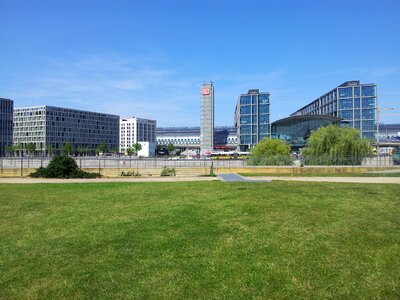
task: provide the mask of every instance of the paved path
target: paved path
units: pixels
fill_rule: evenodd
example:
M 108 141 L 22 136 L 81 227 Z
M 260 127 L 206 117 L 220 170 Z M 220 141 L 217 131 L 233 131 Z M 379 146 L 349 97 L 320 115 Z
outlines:
M 246 177 L 236 174 L 220 174 L 217 176 L 221 181 L 226 182 L 269 182 L 272 180 L 266 180 L 268 179 L 262 178 Z
M 55 179 L 33 178 L 0 178 L 0 184 L 5 183 L 25 184 L 44 183 L 98 183 L 121 182 L 128 182 L 132 183 L 137 182 L 173 182 L 196 181 L 214 181 L 219 179 L 215 177 L 177 177 L 167 176 L 165 177 L 136 177 L 108 178 L 86 179 Z
M 173 182 L 196 181 L 214 181 L 220 179 L 217 177 L 144 177 L 140 178 L 136 177 L 132 178 L 111 178 L 89 179 L 45 179 L 23 178 L 0 178 L 0 184 L 14 183 L 19 184 L 48 183 L 96 183 L 119 182 L 128 182 L 132 183 L 137 182 Z M 288 181 L 319 182 L 332 182 L 355 183 L 368 183 L 391 184 L 400 184 L 400 177 L 293 177 L 269 176 L 267 177 L 243 177 L 248 180 L 243 181 L 245 182 L 262 182 L 279 180 Z
M 275 176 L 271 176 L 265 177 L 263 176 L 259 179 L 276 180 L 291 181 L 314 182 L 328 182 L 351 183 L 370 183 L 381 184 L 400 184 L 400 177 L 299 177 L 293 176 L 287 177 L 279 176 L 273 177 Z

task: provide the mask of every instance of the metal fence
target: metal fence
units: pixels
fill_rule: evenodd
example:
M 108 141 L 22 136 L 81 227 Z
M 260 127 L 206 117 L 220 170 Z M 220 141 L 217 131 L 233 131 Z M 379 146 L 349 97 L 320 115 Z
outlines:
M 213 164 L 213 167 L 240 167 L 245 165 L 245 161 L 241 160 L 222 160 L 200 159 L 179 159 L 157 158 L 140 158 L 118 157 L 73 157 L 80 168 L 134 168 L 139 169 L 148 168 L 152 168 L 156 169 L 165 167 L 184 168 L 209 167 Z M 46 167 L 51 159 L 51 157 L 0 157 L 0 169 L 33 168 Z
M 210 168 L 212 164 L 213 168 L 223 167 L 240 167 L 247 166 L 246 160 L 222 160 L 200 159 L 181 159 L 159 158 L 141 158 L 119 157 L 73 157 L 80 168 L 114 168 L 157 169 L 162 169 L 163 167 L 184 168 L 190 168 L 203 167 Z M 7 169 L 21 169 L 45 167 L 47 166 L 52 157 L 0 157 L 0 170 Z M 391 166 L 396 165 L 391 156 L 382 156 L 378 157 L 372 157 L 363 159 L 360 166 Z M 303 158 L 293 160 L 293 164 L 288 166 L 301 166 L 308 165 Z M 322 162 L 318 164 L 311 164 L 314 165 L 326 166 L 333 165 L 342 165 L 341 162 L 347 160 L 342 158 L 336 163 L 326 163 Z M 353 165 L 352 163 L 344 163 L 343 165 Z M 350 157 L 347 161 L 353 161 Z M 359 163 L 354 165 L 360 165 Z

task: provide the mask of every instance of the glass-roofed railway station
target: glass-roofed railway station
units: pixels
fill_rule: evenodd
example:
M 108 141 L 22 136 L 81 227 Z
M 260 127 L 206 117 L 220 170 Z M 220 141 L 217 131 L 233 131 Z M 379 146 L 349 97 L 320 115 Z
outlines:
M 295 116 L 282 119 L 276 121 L 271 124 L 271 137 L 279 139 L 288 142 L 293 150 L 296 151 L 306 146 L 306 142 L 310 135 L 312 131 L 316 131 L 319 127 L 326 126 L 333 124 L 337 124 L 345 126 L 350 126 L 345 122 L 341 122 L 340 118 L 332 116 L 320 115 L 303 115 L 299 116 Z

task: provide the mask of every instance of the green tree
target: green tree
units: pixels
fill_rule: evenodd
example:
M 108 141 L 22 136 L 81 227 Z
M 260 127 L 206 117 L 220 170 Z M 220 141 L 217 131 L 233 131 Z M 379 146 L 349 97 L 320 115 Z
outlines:
M 22 156 L 23 149 L 23 145 L 20 143 L 16 144 L 14 144 L 13 147 L 13 152 L 18 154 L 18 156 Z
M 112 153 L 117 154 L 119 153 L 119 151 L 118 147 L 113 147 L 111 150 Z
M 36 150 L 36 145 L 33 143 L 29 143 L 26 145 L 26 149 L 28 153 L 28 155 L 34 155 L 34 154 Z
M 135 143 L 134 145 L 133 143 L 133 147 L 136 157 L 138 153 L 142 148 L 142 145 L 139 143 Z
M 166 147 L 169 153 L 169 154 L 175 150 L 175 146 L 171 143 L 166 146 L 168 147 Z
M 337 125 L 330 125 L 325 127 L 320 127 L 317 131 L 313 132 L 307 141 L 307 145 L 302 152 L 303 161 L 305 164 L 316 165 L 322 164 L 331 165 L 336 165 L 361 164 L 362 160 L 370 153 L 370 140 L 360 137 L 360 132 L 356 129 L 348 127 L 341 127 Z
M 135 152 L 135 149 L 131 147 L 128 147 L 126 151 L 128 156 L 132 156 Z
M 11 154 L 12 154 L 14 150 L 13 145 L 7 145 L 4 147 L 4 151 L 5 151 L 7 156 L 11 156 Z
M 277 139 L 265 138 L 255 146 L 251 151 L 250 156 L 247 162 L 249 166 L 250 165 L 290 165 L 293 163 L 293 159 L 291 156 L 291 150 L 290 146 L 287 142 Z
M 96 153 L 98 154 L 103 153 L 103 154 L 107 152 L 108 151 L 108 147 L 107 144 L 103 143 L 99 144 L 96 148 Z
M 66 143 L 62 146 L 61 151 L 62 155 L 71 155 L 73 152 L 73 148 L 71 144 L 70 143 Z
M 50 156 L 53 155 L 55 150 L 53 146 L 51 145 L 47 145 L 46 148 L 46 154 Z

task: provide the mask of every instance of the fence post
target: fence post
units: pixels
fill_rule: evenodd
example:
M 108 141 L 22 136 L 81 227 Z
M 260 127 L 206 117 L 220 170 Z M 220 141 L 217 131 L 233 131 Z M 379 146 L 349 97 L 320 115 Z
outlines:
M 23 177 L 23 158 L 21 155 L 21 159 L 20 172 L 20 176 Z
M 1 157 L 1 175 L 3 172 L 3 157 Z

